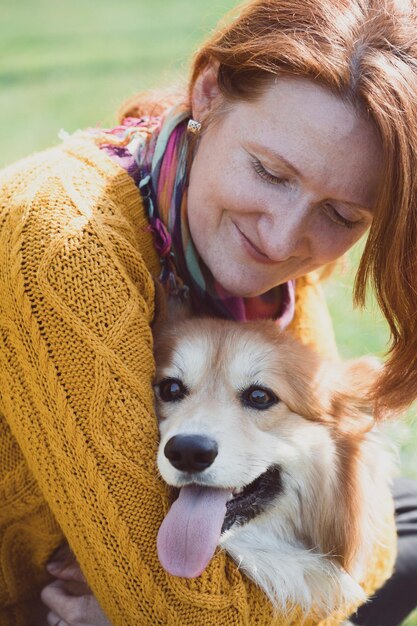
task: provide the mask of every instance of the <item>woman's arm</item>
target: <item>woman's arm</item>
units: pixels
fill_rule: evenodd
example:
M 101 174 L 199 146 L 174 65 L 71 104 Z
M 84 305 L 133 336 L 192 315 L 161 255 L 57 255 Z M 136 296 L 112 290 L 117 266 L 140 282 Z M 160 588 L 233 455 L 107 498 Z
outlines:
M 93 146 L 74 141 L 64 147 L 32 159 L 3 174 L 0 274 L 1 371 L 0 388 L 4 416 L 35 481 L 24 486 L 27 491 L 39 489 L 68 541 L 89 584 L 114 626 L 169 624 L 196 626 L 205 623 L 239 625 L 249 624 L 252 611 L 256 610 L 259 624 L 270 624 L 271 612 L 261 592 L 248 582 L 223 553 L 218 554 L 200 579 L 189 582 L 170 578 L 159 566 L 156 551 L 156 533 L 169 504 L 165 488 L 157 476 L 155 463 L 158 434 L 153 408 L 152 380 L 154 368 L 150 323 L 153 318 L 154 293 L 151 273 L 157 273 L 157 260 L 135 186 L 125 172 Z M 25 493 L 19 519 L 11 517 L 2 529 L 2 546 L 16 524 L 23 524 L 34 546 L 9 568 L 3 591 L 5 605 L 19 601 L 19 594 L 6 594 L 22 585 L 18 570 L 38 561 L 46 538 L 41 519 L 32 527 Z M 17 536 L 15 552 L 23 549 Z
M 90 164 L 88 150 L 83 157 L 58 149 L 28 161 L 4 180 L 2 200 L 5 204 L 1 234 L 1 272 L 0 297 L 2 334 L 1 349 L 1 396 L 6 420 L 42 493 L 95 589 L 119 624 L 138 623 L 137 589 L 143 585 L 143 598 L 151 601 L 153 585 L 144 584 L 152 569 L 152 536 L 140 532 L 146 517 L 154 518 L 163 501 L 163 489 L 155 477 L 154 454 L 157 438 L 151 383 L 153 372 L 152 340 L 149 325 L 153 316 L 153 287 L 150 273 L 136 245 L 143 234 L 134 232 L 133 204 L 126 201 L 126 188 L 114 175 Z

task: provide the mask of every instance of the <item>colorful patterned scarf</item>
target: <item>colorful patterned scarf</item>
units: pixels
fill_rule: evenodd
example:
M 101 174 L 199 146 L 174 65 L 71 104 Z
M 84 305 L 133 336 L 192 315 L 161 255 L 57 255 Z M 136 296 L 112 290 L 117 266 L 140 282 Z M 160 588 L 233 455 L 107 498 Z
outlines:
M 179 105 L 167 112 L 164 117 L 125 118 L 122 125 L 110 130 L 93 131 L 100 147 L 120 163 L 132 177 L 138 186 L 144 201 L 156 247 L 161 259 L 162 269 L 160 279 L 171 294 L 190 297 L 193 310 L 197 315 L 207 315 L 240 321 L 269 318 L 276 319 L 280 327 L 285 328 L 294 316 L 294 285 L 292 280 L 257 297 L 243 298 L 229 295 L 214 278 L 196 251 L 189 233 L 187 214 L 187 192 L 188 174 L 192 141 L 187 130 L 189 111 Z

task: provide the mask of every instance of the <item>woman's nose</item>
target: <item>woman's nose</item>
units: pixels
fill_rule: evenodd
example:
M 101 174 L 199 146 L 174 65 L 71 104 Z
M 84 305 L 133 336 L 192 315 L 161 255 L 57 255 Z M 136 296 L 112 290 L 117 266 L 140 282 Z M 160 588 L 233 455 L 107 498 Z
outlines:
M 277 211 L 270 215 L 269 219 L 261 220 L 258 229 L 263 253 L 267 255 L 270 259 L 277 262 L 281 262 L 293 257 L 304 258 L 310 256 L 311 252 L 312 234 L 309 228 L 308 214 L 304 211 L 296 208 L 290 209 L 283 211 Z

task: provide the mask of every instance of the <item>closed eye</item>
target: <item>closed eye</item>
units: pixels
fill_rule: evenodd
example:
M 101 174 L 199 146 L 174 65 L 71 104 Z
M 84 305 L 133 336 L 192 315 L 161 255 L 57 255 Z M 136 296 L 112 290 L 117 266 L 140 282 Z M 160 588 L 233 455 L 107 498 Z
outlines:
M 326 214 L 330 219 L 332 221 L 336 224 L 349 229 L 352 229 L 359 225 L 363 225 L 363 220 L 360 219 L 356 220 L 349 220 L 344 216 L 330 203 L 326 202 L 323 206 Z
M 269 183 L 276 185 L 284 185 L 290 182 L 288 178 L 283 177 L 279 177 L 273 174 L 267 170 L 257 158 L 253 157 L 251 159 L 251 163 L 254 170 L 258 176 Z

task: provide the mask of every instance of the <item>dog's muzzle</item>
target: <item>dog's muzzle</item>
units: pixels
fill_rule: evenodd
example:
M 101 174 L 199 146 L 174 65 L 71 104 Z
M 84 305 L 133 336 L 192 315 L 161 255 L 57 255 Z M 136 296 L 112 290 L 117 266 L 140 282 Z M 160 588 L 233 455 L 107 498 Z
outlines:
M 222 533 L 230 529 L 234 524 L 242 525 L 248 522 L 264 511 L 272 500 L 282 493 L 283 489 L 281 473 L 281 469 L 278 465 L 274 465 L 241 490 L 234 493 L 232 498 L 226 504 L 226 514 L 222 528 Z M 194 434 L 190 435 L 184 435 L 172 436 L 165 445 L 164 454 L 174 468 L 189 475 L 195 475 L 210 467 L 218 456 L 218 446 L 216 441 L 208 437 Z
M 182 483 L 177 499 L 173 503 L 159 529 L 157 544 L 159 559 L 163 567 L 172 575 L 190 578 L 198 576 L 202 573 L 213 555 L 223 533 L 229 530 L 232 526 L 245 524 L 267 509 L 270 504 L 283 490 L 280 466 L 272 466 L 249 484 L 239 490 L 220 484 L 211 484 L 210 472 L 206 475 L 204 471 L 211 467 L 218 455 L 218 446 L 215 440 L 208 437 L 195 434 L 182 434 L 171 437 L 164 446 L 164 454 L 172 466 L 182 474 L 177 480 Z

